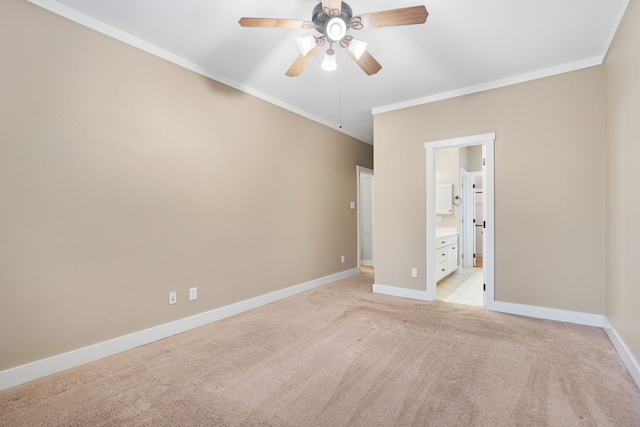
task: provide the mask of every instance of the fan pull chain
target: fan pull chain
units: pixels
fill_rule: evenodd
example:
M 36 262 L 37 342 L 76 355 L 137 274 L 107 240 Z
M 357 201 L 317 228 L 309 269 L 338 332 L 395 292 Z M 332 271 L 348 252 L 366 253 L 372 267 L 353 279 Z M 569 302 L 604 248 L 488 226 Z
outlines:
M 339 129 L 342 129 L 342 64 L 342 51 L 341 49 L 339 50 L 340 54 L 340 67 L 338 67 L 339 73 Z
M 340 85 L 339 106 L 339 127 L 341 130 L 342 126 L 342 82 L 340 77 L 340 82 L 339 87 Z

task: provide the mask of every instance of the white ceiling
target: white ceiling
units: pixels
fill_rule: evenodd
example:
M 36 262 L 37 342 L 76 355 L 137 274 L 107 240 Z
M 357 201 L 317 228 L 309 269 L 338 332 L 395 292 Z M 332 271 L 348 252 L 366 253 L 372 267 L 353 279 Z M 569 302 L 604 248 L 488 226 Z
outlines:
M 424 4 L 429 12 L 426 24 L 356 31 L 351 29 L 349 33 L 369 43 L 368 50 L 382 65 L 382 71 L 369 77 L 349 58 L 337 49 L 339 69 L 333 73 L 320 69 L 322 55 L 318 54 L 299 77 L 289 78 L 284 73 L 297 57 L 296 38 L 303 35 L 316 34 L 315 30 L 243 28 L 237 24 L 242 16 L 310 20 L 312 10 L 319 0 L 114 0 L 29 0 L 34 3 L 157 55 L 337 129 L 341 123 L 343 132 L 367 142 L 373 143 L 372 111 L 379 112 L 555 74 L 601 63 L 629 0 L 349 0 L 353 15 Z

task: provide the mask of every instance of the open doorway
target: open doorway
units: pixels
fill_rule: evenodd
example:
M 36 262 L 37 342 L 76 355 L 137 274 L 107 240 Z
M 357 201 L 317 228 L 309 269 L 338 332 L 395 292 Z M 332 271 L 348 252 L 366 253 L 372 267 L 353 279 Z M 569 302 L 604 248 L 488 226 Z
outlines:
M 482 227 L 482 197 L 476 198 L 476 191 L 482 186 L 483 170 L 483 154 L 482 145 L 444 148 L 436 150 L 436 186 L 444 185 L 442 180 L 449 179 L 456 193 L 452 197 L 451 209 L 447 219 L 443 220 L 443 215 L 437 215 L 436 238 L 436 262 L 442 263 L 443 255 L 453 259 L 453 268 L 446 270 L 436 266 L 436 300 L 474 306 L 484 306 L 484 276 L 482 266 L 482 250 L 478 245 L 483 239 L 478 239 L 477 230 Z M 449 248 L 448 253 L 443 252 L 443 247 Z M 436 213 L 438 214 L 438 200 L 436 200 Z M 445 246 L 447 241 L 450 246 Z
M 373 261 L 373 205 L 374 183 L 374 174 L 373 170 L 363 167 L 357 165 L 357 196 L 358 200 L 357 207 L 358 249 L 358 266 L 364 274 L 369 275 L 373 277 L 374 266 Z
M 433 300 L 438 299 L 438 285 L 450 282 L 467 283 L 474 288 L 476 305 L 483 305 L 491 309 L 494 299 L 493 266 L 493 148 L 495 133 L 425 143 L 427 162 L 427 264 L 426 284 L 427 299 Z M 453 189 L 451 200 L 452 212 L 448 215 L 439 214 L 443 209 L 436 206 L 436 187 L 444 184 L 451 184 Z M 446 158 L 453 159 L 446 171 L 437 167 L 437 158 Z M 468 155 L 472 150 L 476 153 L 482 153 L 475 161 L 475 167 L 469 161 Z M 478 265 L 474 266 L 474 255 L 482 254 L 482 268 Z M 482 225 L 481 240 L 477 236 L 477 231 L 473 219 L 480 226 L 480 216 Z M 472 185 L 482 183 L 482 191 L 477 193 Z M 477 247 L 478 239 L 482 247 L 481 253 Z M 481 197 L 481 203 L 476 204 L 477 197 Z M 445 178 L 448 182 L 441 182 Z M 478 206 L 482 212 L 477 211 Z

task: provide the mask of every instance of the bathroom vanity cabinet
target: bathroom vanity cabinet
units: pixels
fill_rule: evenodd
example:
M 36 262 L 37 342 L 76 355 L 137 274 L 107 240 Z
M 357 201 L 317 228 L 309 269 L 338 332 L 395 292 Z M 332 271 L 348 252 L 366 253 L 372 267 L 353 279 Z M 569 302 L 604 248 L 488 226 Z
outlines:
M 436 258 L 435 262 L 436 268 L 436 281 L 439 281 L 453 272 L 458 268 L 458 237 L 457 232 L 452 234 L 443 233 L 439 233 L 436 239 Z

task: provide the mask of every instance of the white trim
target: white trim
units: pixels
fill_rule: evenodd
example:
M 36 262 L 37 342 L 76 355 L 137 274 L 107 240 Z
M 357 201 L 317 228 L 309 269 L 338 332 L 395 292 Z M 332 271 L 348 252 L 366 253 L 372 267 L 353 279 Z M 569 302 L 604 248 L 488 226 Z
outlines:
M 605 49 L 601 57 L 601 63 L 605 63 L 604 62 L 612 45 L 618 30 L 624 18 L 626 12 L 629 6 L 630 0 L 623 0 L 610 32 L 605 45 Z
M 373 293 L 381 294 L 419 300 L 425 301 L 429 301 L 428 295 L 425 291 L 402 288 L 391 286 L 378 284 L 374 284 L 372 289 Z
M 476 145 L 483 145 L 486 161 L 483 185 L 483 189 L 486 199 L 486 226 L 483 237 L 486 241 L 486 253 L 483 258 L 483 273 L 486 286 L 485 299 L 485 305 L 487 309 L 491 309 L 495 299 L 494 282 L 494 143 L 497 135 L 493 132 L 424 143 L 426 155 L 426 264 L 427 271 L 425 286 L 427 299 L 431 301 L 436 299 L 435 253 L 436 225 L 435 202 L 435 185 L 436 177 L 435 150 L 444 148 L 461 147 Z
M 243 301 L 175 321 L 116 338 L 20 366 L 0 371 L 0 391 L 40 378 L 131 349 L 232 316 L 236 315 L 309 290 L 343 279 L 359 274 L 359 269 L 355 268 L 276 291 Z
M 640 389 L 640 365 L 634 357 L 611 324 L 605 315 L 603 318 L 603 328 L 620 357 L 634 380 Z
M 605 44 L 603 53 L 597 56 L 574 62 L 548 68 L 507 78 L 440 93 L 407 101 L 372 108 L 372 114 L 374 115 L 397 110 L 463 96 L 526 82 L 579 70 L 603 64 L 610 49 L 630 3 L 630 0 L 623 0 Z
M 484 156 L 486 160 L 484 177 L 483 177 L 484 209 L 486 225 L 483 234 L 483 266 L 484 282 L 486 283 L 485 302 L 485 308 L 492 310 L 495 299 L 495 197 L 495 136 L 495 132 L 492 139 L 484 144 Z
M 558 309 L 497 301 L 493 302 L 491 310 L 498 312 L 548 320 L 558 321 L 597 327 L 603 327 L 603 315 L 594 314 Z
M 211 70 L 125 32 L 81 13 L 54 0 L 27 0 L 30 2 L 47 10 L 77 23 L 163 59 L 194 72 L 246 93 L 289 111 L 311 120 L 369 144 L 373 144 L 372 139 L 349 131 L 343 128 L 337 129 L 335 123 L 324 119 L 282 101 L 244 84 L 215 73 Z
M 334 129 L 336 124 L 316 116 L 239 82 L 220 75 L 210 70 L 156 46 L 59 3 L 54 0 L 27 0 L 32 3 L 84 26 L 99 32 L 185 68 L 261 99 L 306 118 Z M 605 50 L 601 55 L 583 60 L 548 68 L 503 79 L 419 98 L 385 106 L 376 107 L 371 110 L 373 115 L 471 94 L 578 70 L 602 64 L 613 41 L 618 28 L 631 0 L 624 0 L 605 45 Z M 372 145 L 374 141 L 370 138 L 341 128 L 335 130 Z
M 491 140 L 495 140 L 496 136 L 495 132 L 488 133 L 468 136 L 453 138 L 442 140 L 429 142 L 425 142 L 424 145 L 425 150 L 431 147 L 440 149 L 441 148 L 464 147 L 475 145 L 481 145 L 485 141 Z
M 362 259 L 361 261 L 360 259 L 360 265 L 364 266 L 368 266 L 372 267 L 373 265 L 373 260 L 366 260 Z
M 210 70 L 120 30 L 81 13 L 54 0 L 27 0 L 32 3 L 84 26 L 116 39 L 180 66 L 256 97 L 299 115 L 334 129 L 336 124 L 316 116 L 239 82 L 220 75 Z M 618 28 L 631 0 L 624 0 L 605 45 L 605 50 L 601 55 L 587 59 L 490 82 L 393 104 L 372 108 L 373 115 L 396 110 L 480 92 L 569 72 L 602 64 L 613 41 Z M 374 141 L 370 138 L 341 128 L 335 130 L 372 145 Z
M 436 225 L 437 218 L 435 204 L 436 206 L 436 197 L 435 193 L 436 183 L 436 169 L 435 152 L 434 148 L 429 147 L 425 143 L 426 159 L 426 220 L 426 277 L 425 288 L 427 295 L 429 301 L 436 301 L 436 289 L 437 285 L 435 256 L 436 252 L 435 246 L 436 234 Z
M 503 79 L 471 86 L 463 88 L 406 101 L 394 104 L 372 108 L 373 115 L 430 103 L 495 89 L 548 77 L 579 70 L 602 64 L 602 56 L 598 56 L 571 63 L 519 75 Z

